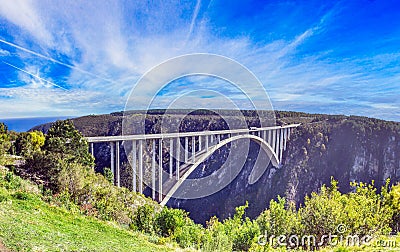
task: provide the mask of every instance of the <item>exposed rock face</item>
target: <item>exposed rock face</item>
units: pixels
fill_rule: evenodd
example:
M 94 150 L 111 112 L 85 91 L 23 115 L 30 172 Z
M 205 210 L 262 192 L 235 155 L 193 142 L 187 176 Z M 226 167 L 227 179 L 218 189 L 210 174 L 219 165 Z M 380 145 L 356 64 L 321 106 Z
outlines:
M 400 181 L 400 123 L 388 122 L 379 120 L 360 117 L 313 115 L 291 112 L 277 112 L 278 124 L 299 122 L 303 124 L 293 133 L 283 157 L 283 165 L 278 168 L 270 166 L 265 155 L 264 165 L 269 167 L 258 181 L 251 185 L 247 181 L 254 166 L 254 160 L 259 151 L 259 146 L 253 142 L 250 146 L 250 153 L 238 175 L 231 178 L 232 182 L 217 193 L 201 199 L 187 200 L 170 199 L 168 206 L 178 207 L 188 210 L 192 218 L 198 222 L 203 223 L 214 215 L 225 218 L 233 214 L 236 206 L 249 202 L 248 216 L 255 217 L 268 206 L 270 200 L 280 195 L 285 197 L 298 205 L 302 203 L 304 196 L 319 189 L 322 184 L 329 184 L 332 175 L 339 183 L 340 191 L 347 192 L 353 189 L 348 185 L 353 181 L 359 181 L 370 182 L 374 179 L 376 187 L 381 187 L 389 177 L 392 183 Z M 122 118 L 120 114 L 82 117 L 74 120 L 76 126 L 85 136 L 102 135 L 120 135 Z M 191 131 L 227 129 L 227 123 L 216 115 L 195 115 L 186 117 L 183 121 L 175 120 L 172 116 L 170 123 L 178 123 L 180 132 Z M 189 178 L 203 177 L 211 174 L 220 168 L 229 152 L 230 145 L 210 156 Z M 98 144 L 95 148 L 97 170 L 101 172 L 104 167 L 109 167 L 110 153 L 109 147 L 105 144 Z M 152 115 L 146 119 L 146 132 L 153 133 L 159 132 L 161 127 L 159 115 Z M 132 174 L 129 168 L 121 172 L 122 184 L 131 188 Z M 248 126 L 258 126 L 259 122 L 249 115 L 246 119 Z M 124 167 L 129 167 L 124 151 L 121 151 L 121 159 Z M 145 156 L 146 163 L 150 164 L 149 148 Z

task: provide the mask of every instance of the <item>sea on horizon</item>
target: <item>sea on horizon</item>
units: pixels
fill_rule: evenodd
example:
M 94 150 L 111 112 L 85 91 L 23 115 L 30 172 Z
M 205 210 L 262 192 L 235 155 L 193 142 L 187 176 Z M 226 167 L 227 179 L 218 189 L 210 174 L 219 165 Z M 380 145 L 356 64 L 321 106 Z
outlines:
M 10 131 L 23 132 L 25 132 L 31 129 L 36 126 L 46 123 L 53 122 L 59 120 L 64 120 L 70 118 L 74 118 L 70 116 L 61 116 L 59 117 L 42 117 L 22 118 L 21 118 L 0 119 L 0 123 L 1 122 L 5 123 Z

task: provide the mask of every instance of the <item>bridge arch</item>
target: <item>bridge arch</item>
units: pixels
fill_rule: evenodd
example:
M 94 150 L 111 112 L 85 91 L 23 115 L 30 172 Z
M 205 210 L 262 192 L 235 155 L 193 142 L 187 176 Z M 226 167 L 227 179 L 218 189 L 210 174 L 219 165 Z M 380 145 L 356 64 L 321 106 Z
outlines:
M 213 153 L 227 144 L 234 141 L 241 139 L 249 139 L 259 144 L 261 148 L 267 155 L 270 159 L 273 166 L 278 167 L 280 162 L 279 161 L 278 156 L 274 151 L 270 144 L 262 138 L 255 135 L 246 134 L 244 135 L 240 135 L 232 136 L 228 138 L 223 140 L 217 144 L 211 147 L 203 154 L 201 156 L 179 179 L 174 185 L 168 192 L 163 199 L 160 204 L 164 206 L 187 178 L 195 171 L 198 166 L 210 157 Z

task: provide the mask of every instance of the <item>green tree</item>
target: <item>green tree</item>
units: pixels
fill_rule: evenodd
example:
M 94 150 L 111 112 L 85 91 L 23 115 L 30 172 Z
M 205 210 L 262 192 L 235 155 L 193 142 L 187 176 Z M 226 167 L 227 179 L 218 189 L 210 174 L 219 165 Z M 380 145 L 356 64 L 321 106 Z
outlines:
M 88 143 L 80 133 L 69 119 L 65 121 L 58 121 L 53 124 L 46 135 L 45 141 L 41 151 L 33 152 L 31 157 L 27 159 L 26 167 L 29 172 L 37 175 L 43 184 L 55 192 L 59 192 L 62 187 L 59 182 L 64 180 L 58 176 L 64 176 L 69 173 L 62 170 L 79 167 L 83 169 L 91 169 L 94 165 L 94 160 L 88 151 Z M 32 143 L 41 143 L 40 137 L 32 136 Z
M 75 129 L 73 122 L 71 120 L 67 120 L 63 121 L 59 120 L 52 125 L 47 134 L 43 149 L 45 151 L 56 155 L 59 159 L 63 159 L 67 161 L 75 162 L 79 163 L 83 165 L 92 166 L 94 165 L 94 160 L 92 155 L 88 151 L 88 144 L 87 142 L 79 131 Z
M 7 134 L 8 133 L 8 129 L 7 125 L 1 122 L 0 123 L 0 134 Z
M 4 163 L 3 162 L 4 155 L 9 149 L 11 145 L 7 127 L 4 123 L 0 123 L 0 164 Z
M 392 224 L 391 223 L 392 231 L 396 233 L 399 232 L 400 232 L 400 184 L 397 184 L 391 188 L 391 190 L 389 194 L 389 202 L 388 202 L 393 211 Z
M 39 152 L 44 144 L 45 142 L 45 137 L 43 133 L 39 131 L 32 131 L 34 132 L 29 132 L 19 133 L 14 145 L 16 150 L 16 154 L 19 155 L 26 157 L 30 157 L 32 156 L 34 152 Z
M 180 229 L 185 225 L 187 216 L 187 212 L 184 211 L 180 209 L 176 209 L 165 207 L 164 207 L 160 213 L 158 213 L 155 219 L 155 224 L 156 230 L 158 234 L 165 237 L 172 236 L 175 232 L 176 230 Z

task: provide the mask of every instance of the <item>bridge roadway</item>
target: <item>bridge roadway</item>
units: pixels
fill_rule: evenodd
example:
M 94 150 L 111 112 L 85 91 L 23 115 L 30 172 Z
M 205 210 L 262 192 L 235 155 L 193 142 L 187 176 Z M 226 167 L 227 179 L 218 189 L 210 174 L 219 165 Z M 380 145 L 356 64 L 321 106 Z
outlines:
M 258 142 L 262 148 L 271 159 L 272 164 L 276 166 L 281 162 L 283 153 L 289 140 L 292 129 L 297 127 L 301 124 L 293 124 L 289 125 L 244 129 L 170 133 L 131 135 L 85 137 L 90 145 L 90 151 L 94 157 L 94 144 L 101 143 L 109 143 L 111 148 L 111 159 L 110 163 L 111 169 L 114 175 L 114 183 L 120 187 L 120 143 L 132 142 L 131 156 L 127 153 L 132 169 L 133 174 L 132 185 L 133 190 L 143 192 L 144 173 L 151 169 L 151 184 L 147 185 L 152 189 L 152 198 L 164 205 L 168 200 L 195 168 L 208 158 L 213 152 L 232 141 L 245 138 Z M 145 153 L 148 153 L 151 158 L 151 167 L 144 168 Z M 165 175 L 163 164 L 169 164 L 169 174 Z M 158 163 L 156 156 L 156 146 L 158 146 Z M 164 158 L 170 159 L 167 162 L 159 162 Z M 146 140 L 150 140 L 151 144 L 149 145 Z M 184 144 L 181 143 L 181 139 L 184 139 Z M 170 155 L 165 155 L 166 151 Z

